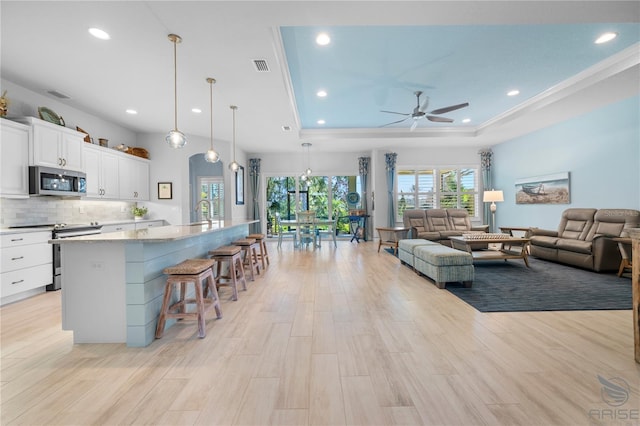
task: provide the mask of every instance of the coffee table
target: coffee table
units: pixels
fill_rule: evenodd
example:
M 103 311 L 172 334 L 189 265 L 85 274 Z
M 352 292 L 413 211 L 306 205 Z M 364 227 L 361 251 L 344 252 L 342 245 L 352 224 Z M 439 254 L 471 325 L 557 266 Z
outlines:
M 463 236 L 455 236 L 449 237 L 453 248 L 460 250 L 469 252 L 472 256 L 474 261 L 478 260 L 495 260 L 522 259 L 527 267 L 529 267 L 528 258 L 528 251 L 527 249 L 530 239 L 522 237 L 514 237 L 507 234 L 486 234 L 484 237 L 483 234 L 474 234 L 468 239 Z M 488 243 L 491 248 L 484 250 L 472 250 L 472 243 Z M 499 248 L 492 248 L 491 245 L 499 245 Z

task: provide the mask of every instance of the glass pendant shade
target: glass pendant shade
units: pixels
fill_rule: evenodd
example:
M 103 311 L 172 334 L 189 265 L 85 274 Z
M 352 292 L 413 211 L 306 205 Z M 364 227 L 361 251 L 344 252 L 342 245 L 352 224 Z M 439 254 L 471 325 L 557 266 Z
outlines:
M 210 148 L 204 155 L 205 161 L 210 163 L 214 163 L 218 162 L 220 158 L 218 153 L 214 150 L 213 145 L 213 92 L 212 88 L 216 80 L 212 78 L 207 78 L 206 80 L 210 86 L 210 109 L 211 113 L 210 128 Z
M 187 140 L 184 134 L 178 130 L 173 130 L 168 133 L 165 139 L 168 144 L 173 148 L 181 148 L 185 146 L 187 142 Z
M 303 142 L 305 143 L 302 143 L 302 146 L 306 148 L 307 154 L 306 152 L 307 158 L 307 166 L 306 170 L 302 173 L 301 178 L 304 181 L 309 177 L 312 175 L 312 170 L 310 166 L 310 157 L 309 148 L 310 148 L 312 144 L 307 142 Z
M 205 160 L 206 161 L 210 163 L 214 163 L 219 161 L 219 154 L 215 151 L 211 149 L 204 154 Z
M 176 45 L 182 41 L 181 37 L 175 34 L 168 34 L 168 39 L 174 44 L 174 129 L 170 131 L 166 137 L 167 143 L 173 148 L 181 148 L 185 146 L 187 142 L 187 140 L 184 134 L 178 130 L 177 119 L 177 49 Z
M 234 172 L 236 172 L 239 168 L 240 166 L 235 160 L 229 164 L 229 169 Z

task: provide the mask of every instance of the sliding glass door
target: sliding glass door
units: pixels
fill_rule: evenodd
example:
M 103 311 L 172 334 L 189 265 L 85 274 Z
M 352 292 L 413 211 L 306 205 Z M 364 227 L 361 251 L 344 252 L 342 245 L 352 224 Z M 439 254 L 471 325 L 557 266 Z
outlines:
M 317 218 L 335 218 L 337 222 L 338 234 L 349 235 L 349 223 L 348 216 L 350 208 L 357 208 L 361 206 L 349 206 L 347 202 L 347 193 L 352 192 L 360 193 L 359 176 L 310 176 L 304 181 L 295 176 L 275 176 L 266 178 L 267 235 L 274 235 L 277 214 L 282 219 L 295 219 L 295 212 L 301 210 L 315 210 Z

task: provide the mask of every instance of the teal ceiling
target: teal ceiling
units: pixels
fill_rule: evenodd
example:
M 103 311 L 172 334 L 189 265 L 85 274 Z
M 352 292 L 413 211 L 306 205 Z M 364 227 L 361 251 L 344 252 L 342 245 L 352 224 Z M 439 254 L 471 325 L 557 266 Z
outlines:
M 456 26 L 381 26 L 303 27 L 284 27 L 280 29 L 299 120 L 302 129 L 378 128 L 392 121 L 402 120 L 403 116 L 380 112 L 384 110 L 410 113 L 416 105 L 415 91 L 420 90 L 430 99 L 427 111 L 469 101 L 469 107 L 441 115 L 454 119 L 453 123 L 437 123 L 421 119 L 418 127 L 477 126 L 518 105 L 614 54 L 640 41 L 640 24 L 603 24 Z M 593 43 L 599 35 L 608 31 L 619 33 L 613 41 L 600 45 Z M 314 40 L 320 31 L 330 35 L 331 43 L 326 46 L 318 46 Z M 410 127 L 413 121 L 410 117 L 407 121 L 389 126 L 399 128 Z M 512 89 L 519 89 L 520 95 L 511 97 L 505 94 Z M 322 88 L 329 94 L 321 99 L 315 93 Z M 461 121 L 466 118 L 471 119 L 466 125 Z M 321 118 L 326 124 L 317 124 Z

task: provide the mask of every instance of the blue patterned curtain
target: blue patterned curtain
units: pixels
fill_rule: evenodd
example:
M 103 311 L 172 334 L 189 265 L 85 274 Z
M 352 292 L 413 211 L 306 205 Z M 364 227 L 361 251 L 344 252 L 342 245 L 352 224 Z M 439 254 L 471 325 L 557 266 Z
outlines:
M 385 153 L 386 170 L 387 174 L 388 210 L 388 227 L 395 227 L 395 217 L 394 182 L 396 167 L 397 153 Z
M 359 172 L 361 183 L 362 191 L 361 204 L 366 216 L 369 214 L 367 204 L 367 192 L 368 190 L 367 179 L 369 172 L 370 157 L 359 157 Z M 370 234 L 368 230 L 370 226 L 369 220 L 366 220 L 367 225 L 365 228 L 365 240 L 368 240 L 368 235 Z
M 257 158 L 252 158 L 254 159 L 249 159 L 250 175 L 250 183 L 252 194 L 253 218 L 258 220 L 258 222 L 252 225 L 253 232 L 257 233 L 261 233 L 260 213 L 259 200 L 259 188 L 260 166 L 261 159 Z
M 483 186 L 484 190 L 489 190 L 493 188 L 492 179 L 492 156 L 493 154 L 491 149 L 483 149 L 478 152 L 481 158 L 481 167 Z M 483 214 L 484 222 L 489 224 L 492 226 L 494 225 L 489 223 L 491 216 L 490 203 L 483 203 Z M 479 194 L 480 198 L 480 202 L 482 202 L 482 194 Z

